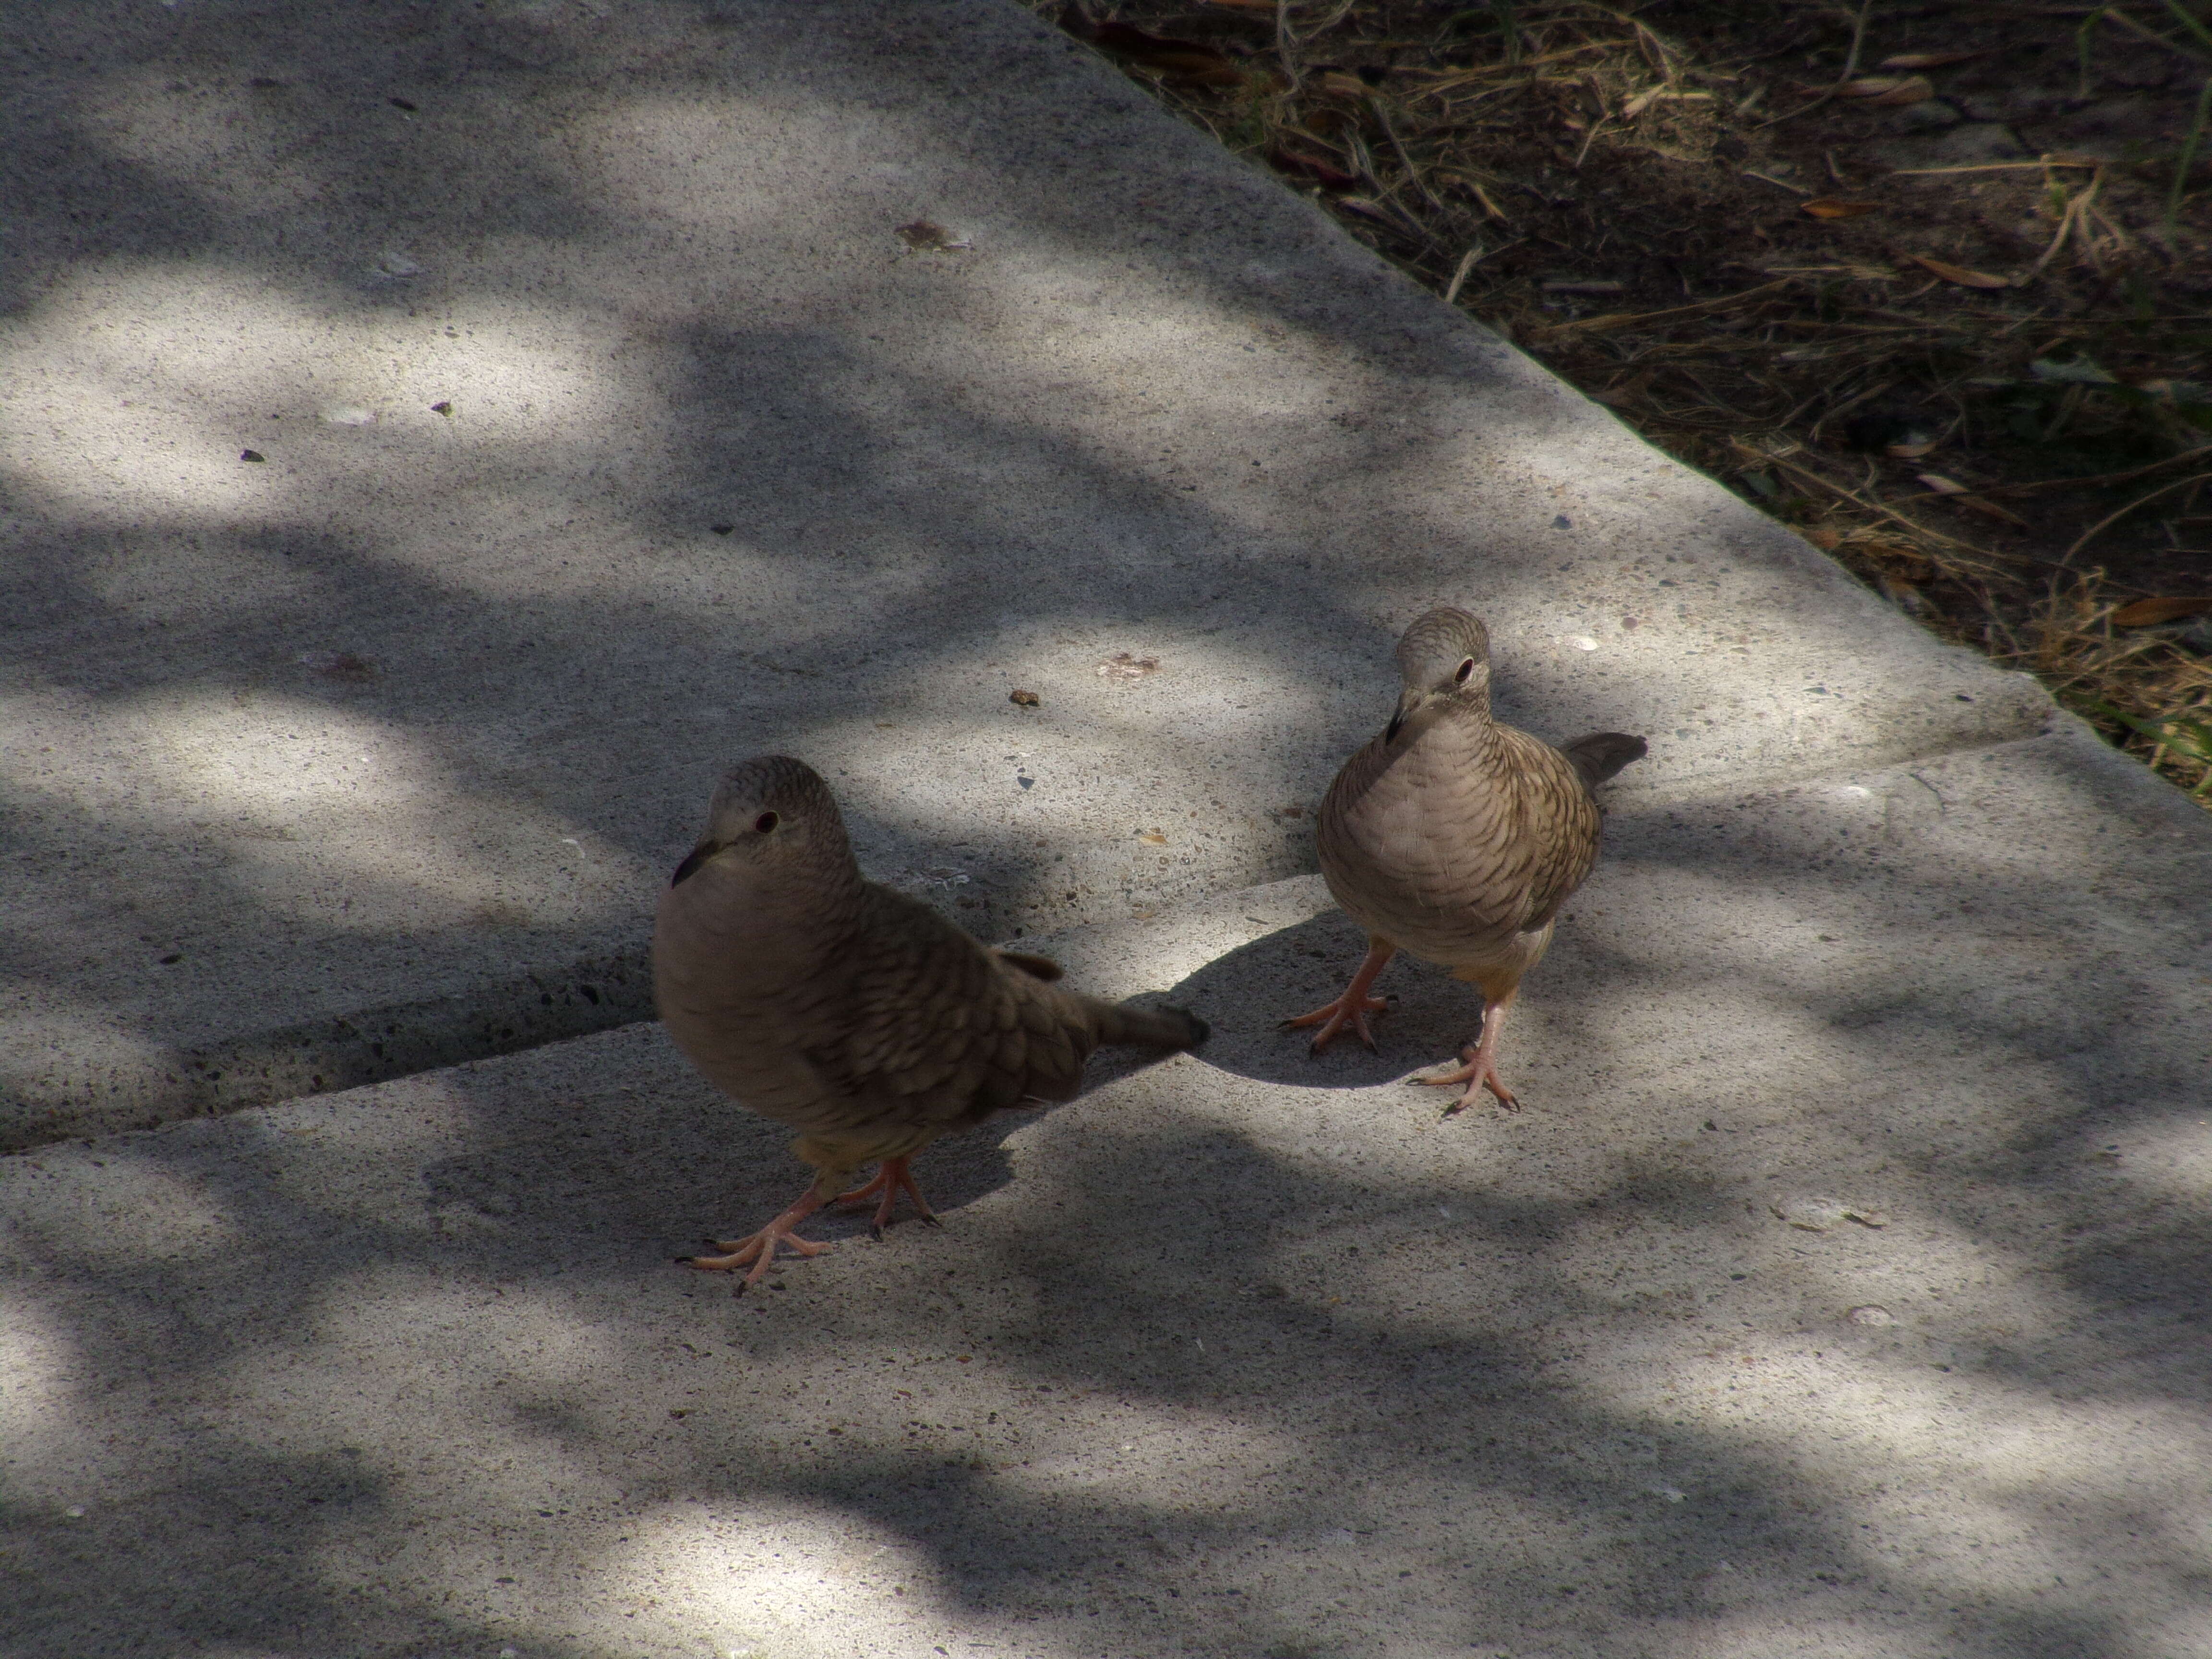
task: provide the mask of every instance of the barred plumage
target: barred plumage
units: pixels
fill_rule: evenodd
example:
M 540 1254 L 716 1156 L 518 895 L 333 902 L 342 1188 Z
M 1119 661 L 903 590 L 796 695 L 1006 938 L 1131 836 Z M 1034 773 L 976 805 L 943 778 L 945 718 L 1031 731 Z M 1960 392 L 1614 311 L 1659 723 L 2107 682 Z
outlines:
M 807 1195 L 763 1231 L 689 1261 L 704 1268 L 751 1267 L 744 1284 L 757 1282 L 781 1242 L 815 1253 L 789 1231 L 800 1217 L 832 1199 L 860 1164 L 880 1162 L 877 1181 L 846 1198 L 880 1195 L 876 1224 L 884 1225 L 901 1190 L 931 1219 L 905 1166 L 915 1152 L 1001 1109 L 1072 1097 L 1089 1055 L 1104 1043 L 1187 1048 L 1205 1038 L 1205 1024 L 1182 1011 L 1121 1007 L 1057 985 L 1059 969 L 1044 958 L 987 948 L 922 902 L 861 878 L 831 792 L 813 770 L 787 757 L 763 757 L 733 769 L 714 795 L 708 831 L 661 896 L 654 941 L 656 995 L 671 1037 L 710 1082 L 747 1108 L 798 1130 L 795 1149 L 818 1173 Z
M 1455 1112 L 1485 1086 L 1509 1109 L 1518 1104 L 1495 1073 L 1495 1053 L 1505 1010 L 1548 945 L 1560 906 L 1588 875 L 1597 857 L 1601 817 L 1590 791 L 1646 750 L 1642 738 L 1597 732 L 1559 750 L 1491 717 L 1488 633 L 1479 618 L 1455 607 L 1438 607 L 1407 629 L 1395 653 L 1404 688 L 1389 726 L 1344 764 L 1325 799 L 1316 826 L 1322 871 L 1340 906 L 1370 933 L 1370 954 L 1342 998 L 1287 1025 L 1320 1025 L 1312 1046 L 1317 1052 L 1348 1025 L 1372 1048 L 1366 1016 L 1383 1006 L 1367 993 L 1380 969 L 1400 948 L 1443 966 L 1481 989 L 1486 1003 L 1480 1042 L 1457 1072 L 1421 1082 L 1468 1085 L 1451 1109 Z

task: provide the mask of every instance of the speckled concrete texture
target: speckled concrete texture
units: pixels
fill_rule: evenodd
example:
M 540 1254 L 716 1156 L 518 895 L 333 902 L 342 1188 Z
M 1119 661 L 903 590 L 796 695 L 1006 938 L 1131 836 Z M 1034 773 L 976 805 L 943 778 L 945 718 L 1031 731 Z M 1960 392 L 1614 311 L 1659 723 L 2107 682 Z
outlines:
M 872 871 L 936 897 L 990 937 L 1123 915 L 1310 867 L 1303 806 L 1388 708 L 1388 647 L 1413 613 L 1452 599 L 1492 619 L 1509 708 L 1555 739 L 1606 726 L 1652 736 L 1630 790 L 1721 791 L 2024 737 L 2048 718 L 2041 692 L 1903 626 L 1817 554 L 1413 286 L 1042 22 L 1004 3 L 137 3 L 53 0 L 0 67 L 7 235 L 0 240 L 0 533 L 9 641 L 0 664 L 0 767 L 12 853 L 0 909 L 0 1146 L 281 1098 L 644 1016 L 635 960 L 654 884 L 686 845 L 718 768 L 763 748 L 797 751 L 837 783 Z
M 1611 853 L 1526 993 L 1505 1054 L 1527 1109 L 1438 1120 L 1437 1095 L 1401 1083 L 1465 1032 L 1468 990 L 1436 972 L 1393 968 L 1380 1050 L 1310 1060 L 1273 1021 L 1336 987 L 1359 942 L 1310 876 L 1053 940 L 1080 983 L 1192 1003 L 1216 1025 L 1206 1048 L 1160 1065 L 1102 1065 L 1081 1100 L 932 1148 L 918 1168 L 945 1227 L 824 1225 L 837 1246 L 742 1301 L 667 1258 L 771 1213 L 805 1179 L 776 1130 L 715 1098 L 650 1024 L 367 1089 L 0 1160 L 0 1468 L 8 1496 L 0 1647 L 24 1659 L 100 1655 L 678 1656 L 1514 1656 L 1516 1659 L 2194 1659 L 2211 1644 L 2212 1455 L 2201 1266 L 2211 1231 L 2207 838 L 2175 793 L 2075 732 L 1682 808 L 1617 802 Z

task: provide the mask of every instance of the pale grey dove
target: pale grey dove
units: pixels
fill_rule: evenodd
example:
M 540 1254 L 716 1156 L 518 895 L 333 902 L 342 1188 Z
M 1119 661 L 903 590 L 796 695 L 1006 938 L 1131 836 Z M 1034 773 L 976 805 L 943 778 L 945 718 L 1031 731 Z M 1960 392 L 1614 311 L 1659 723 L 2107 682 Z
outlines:
M 1549 943 L 1559 908 L 1590 872 L 1597 854 L 1601 817 L 1590 792 L 1647 750 L 1643 738 L 1595 732 L 1559 750 L 1491 717 L 1488 638 L 1483 622 L 1463 610 L 1443 606 L 1413 622 L 1395 648 L 1404 690 L 1388 727 L 1349 759 L 1333 782 L 1318 815 L 1317 846 L 1327 884 L 1342 908 L 1369 933 L 1370 949 L 1346 992 L 1332 1004 L 1285 1023 L 1286 1027 L 1321 1026 L 1310 1045 L 1317 1053 L 1348 1025 L 1372 1049 L 1368 1015 L 1386 1006 L 1369 991 L 1382 969 L 1399 949 L 1443 966 L 1482 991 L 1484 1007 L 1479 1043 L 1462 1053 L 1459 1069 L 1418 1082 L 1467 1086 L 1445 1115 L 1465 1108 L 1485 1087 L 1509 1110 L 1518 1103 L 1497 1074 L 1497 1054 L 1505 1012 Z
M 708 1271 L 750 1267 L 738 1291 L 760 1280 L 782 1243 L 810 1257 L 827 1247 L 798 1238 L 793 1229 L 826 1201 L 876 1200 L 878 1233 L 903 1191 L 925 1220 L 935 1221 L 908 1170 L 910 1158 L 930 1142 L 1004 1109 L 1072 1098 L 1090 1054 L 1106 1042 L 1187 1049 L 1206 1037 L 1206 1024 L 1184 1012 L 1118 1006 L 1059 987 L 1060 968 L 1047 958 L 985 947 L 927 904 L 861 878 L 834 797 L 817 774 L 797 759 L 763 756 L 735 768 L 714 793 L 706 834 L 678 868 L 659 905 L 654 942 L 655 992 L 666 1030 L 708 1080 L 749 1109 L 799 1131 L 793 1149 L 817 1174 L 805 1194 L 759 1231 L 684 1261 Z M 855 1169 L 874 1161 L 880 1170 L 864 1188 L 841 1192 Z

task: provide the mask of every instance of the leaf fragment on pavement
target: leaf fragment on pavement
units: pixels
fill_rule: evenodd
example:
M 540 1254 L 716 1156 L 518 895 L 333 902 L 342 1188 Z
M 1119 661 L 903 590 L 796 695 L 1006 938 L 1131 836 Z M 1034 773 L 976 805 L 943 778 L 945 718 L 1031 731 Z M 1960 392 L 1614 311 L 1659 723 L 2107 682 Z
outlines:
M 1824 1231 L 1846 1220 L 1878 1230 L 1888 1224 L 1888 1215 L 1832 1196 L 1813 1194 L 1794 1194 L 1769 1204 L 1770 1212 L 1792 1226 L 1806 1231 Z
M 964 239 L 956 239 L 944 228 L 928 220 L 921 219 L 896 227 L 895 233 L 908 247 L 919 252 L 946 252 L 969 248 L 971 243 Z

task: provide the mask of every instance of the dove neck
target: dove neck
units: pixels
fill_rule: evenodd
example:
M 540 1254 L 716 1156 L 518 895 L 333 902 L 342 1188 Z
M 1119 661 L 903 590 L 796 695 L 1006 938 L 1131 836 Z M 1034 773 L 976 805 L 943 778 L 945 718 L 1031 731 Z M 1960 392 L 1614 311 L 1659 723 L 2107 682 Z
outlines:
M 704 914 L 732 919 L 732 932 L 749 941 L 775 939 L 775 950 L 765 953 L 754 947 L 742 953 L 744 965 L 778 977 L 790 972 L 805 957 L 836 952 L 859 925 L 864 891 L 862 878 L 849 848 L 839 836 L 832 845 L 813 841 L 778 849 L 779 856 L 745 863 L 716 860 L 692 879 L 709 882 L 718 890 Z
M 1491 717 L 1487 687 L 1484 686 L 1446 693 L 1409 693 L 1403 701 L 1391 735 L 1393 749 L 1401 751 L 1418 742 L 1426 748 L 1449 748 L 1474 754 L 1494 745 L 1496 727 Z

